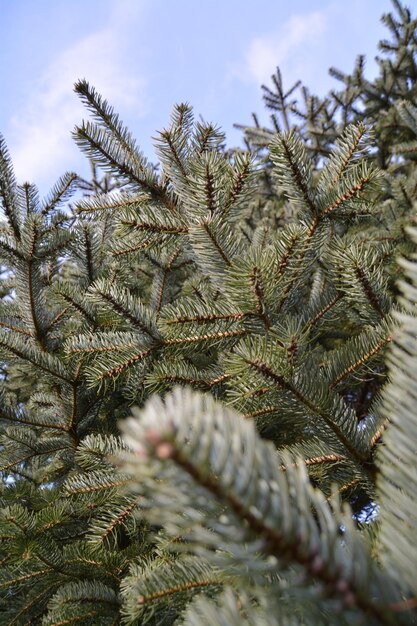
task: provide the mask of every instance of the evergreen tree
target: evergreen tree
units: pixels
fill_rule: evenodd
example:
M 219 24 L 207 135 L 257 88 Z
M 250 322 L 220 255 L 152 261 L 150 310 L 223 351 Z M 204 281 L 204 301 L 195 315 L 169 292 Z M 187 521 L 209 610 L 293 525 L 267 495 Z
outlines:
M 268 147 L 276 132 L 293 130 L 303 137 L 306 149 L 316 166 L 320 164 L 320 160 L 329 156 L 335 142 L 350 123 L 362 121 L 373 131 L 373 151 L 368 157 L 375 160 L 385 176 L 383 190 L 385 198 L 394 195 L 397 220 L 411 209 L 417 183 L 413 156 L 408 152 L 406 160 L 400 157 L 404 144 L 415 139 L 412 129 L 404 116 L 403 103 L 415 104 L 417 96 L 416 32 L 417 22 L 408 9 L 396 0 L 392 0 L 395 12 L 382 15 L 382 21 L 389 31 L 390 39 L 382 40 L 379 44 L 381 55 L 375 58 L 380 73 L 371 81 L 365 78 L 365 59 L 363 55 L 358 56 L 353 72 L 348 74 L 334 68 L 328 70 L 342 85 L 341 89 L 332 89 L 323 99 L 311 93 L 309 89 L 298 81 L 289 89 L 285 89 L 282 75 L 279 68 L 272 77 L 272 87 L 262 86 L 265 104 L 271 112 L 271 128 L 261 127 L 257 117 L 253 115 L 255 127 L 236 125 L 244 130 L 247 145 L 263 162 L 270 163 Z M 268 196 L 272 207 L 273 214 L 285 220 L 286 212 L 277 200 L 277 191 L 270 176 L 270 167 L 263 167 L 263 194 Z
M 195 122 L 189 105 L 175 106 L 170 125 L 158 137 L 159 168 L 148 162 L 111 106 L 84 80 L 75 88 L 94 117 L 76 129 L 75 139 L 96 167 L 104 168 L 107 178 L 80 183 L 74 173 L 63 176 L 46 199 L 40 202 L 35 185 L 17 185 L 4 141 L 0 147 L 0 193 L 4 214 L 0 243 L 4 275 L 0 313 L 2 372 L 0 469 L 2 473 L 0 623 L 5 625 L 112 624 L 408 624 L 416 622 L 415 544 L 417 481 L 414 462 L 416 418 L 413 408 L 415 341 L 416 232 L 405 230 L 413 217 L 416 184 L 417 106 L 414 82 L 416 25 L 408 10 L 394 2 L 399 18 L 385 17 L 394 39 L 382 47 L 397 60 L 381 63 L 383 75 L 370 84 L 359 71 L 344 79 L 346 91 L 319 102 L 306 96 L 309 124 L 294 127 L 281 79 L 275 80 L 285 132 L 248 131 L 248 151 L 225 151 L 224 135 L 212 124 Z M 76 184 L 89 194 L 64 210 L 60 208 Z M 399 253 L 403 256 L 400 295 L 397 285 Z M 387 362 L 392 372 L 387 385 Z

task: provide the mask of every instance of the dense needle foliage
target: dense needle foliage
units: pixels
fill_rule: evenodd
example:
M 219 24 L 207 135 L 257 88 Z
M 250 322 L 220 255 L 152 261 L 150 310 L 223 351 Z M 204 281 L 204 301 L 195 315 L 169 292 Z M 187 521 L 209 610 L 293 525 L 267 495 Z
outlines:
M 417 499 L 416 446 L 417 274 L 415 204 L 417 185 L 417 20 L 396 0 L 393 14 L 383 16 L 391 39 L 381 42 L 380 74 L 371 82 L 364 77 L 362 56 L 351 75 L 330 70 L 343 86 L 322 100 L 297 84 L 286 93 L 279 69 L 263 96 L 272 113 L 272 128 L 244 127 L 246 150 L 226 150 L 223 132 L 211 124 L 195 120 L 190 105 L 174 106 L 170 125 L 157 135 L 158 167 L 148 162 L 110 104 L 84 79 L 75 88 L 92 116 L 75 129 L 74 138 L 93 164 L 91 183 L 66 173 L 43 201 L 33 184 L 18 185 L 4 140 L 0 143 L 1 257 L 0 345 L 2 377 L 0 404 L 1 513 L 0 518 L 0 624 L 18 626 L 33 624 L 138 625 L 396 625 L 417 623 L 416 546 Z M 68 206 L 67 200 L 76 188 L 85 192 Z

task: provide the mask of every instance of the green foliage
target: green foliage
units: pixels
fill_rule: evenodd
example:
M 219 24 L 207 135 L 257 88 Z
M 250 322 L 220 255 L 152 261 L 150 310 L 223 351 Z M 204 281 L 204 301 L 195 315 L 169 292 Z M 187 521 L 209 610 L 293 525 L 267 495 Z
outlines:
M 394 42 L 382 44 L 381 74 L 373 83 L 365 81 L 360 63 L 352 77 L 341 76 L 346 89 L 321 101 L 304 91 L 305 111 L 296 103 L 296 87 L 285 94 L 279 71 L 266 101 L 277 113 L 273 130 L 247 129 L 248 150 L 225 151 L 223 133 L 212 124 L 195 121 L 191 107 L 181 103 L 157 138 L 158 168 L 148 162 L 112 107 L 84 80 L 75 88 L 94 118 L 75 129 L 75 139 L 92 163 L 91 182 L 66 173 L 42 202 L 34 185 L 18 186 L 4 141 L 0 142 L 0 195 L 4 217 L 0 230 L 2 281 L 0 308 L 1 395 L 0 400 L 0 560 L 0 623 L 8 626 L 75 624 L 397 624 L 415 623 L 415 505 L 413 360 L 415 349 L 415 236 L 409 237 L 405 226 L 413 222 L 416 175 L 415 19 L 395 1 L 398 18 L 385 17 Z M 85 195 L 61 208 L 76 187 Z M 140 417 L 124 421 L 133 412 Z
M 405 271 L 405 279 L 401 284 L 403 312 L 396 314 L 400 327 L 395 336 L 388 360 L 391 371 L 390 382 L 385 390 L 383 407 L 390 424 L 384 439 L 385 444 L 380 453 L 379 458 L 381 469 L 378 485 L 379 497 L 385 505 L 381 512 L 381 529 L 379 535 L 379 548 L 382 562 L 394 572 L 399 581 L 410 588 L 415 598 L 417 590 L 415 575 L 415 563 L 417 559 L 417 552 L 414 540 L 417 528 L 417 513 L 415 505 L 417 493 L 417 471 L 415 463 L 415 440 L 417 423 L 414 404 L 416 392 L 415 365 L 417 347 L 416 340 L 416 319 L 415 314 L 417 273 L 415 253 L 410 261 L 403 258 L 400 262 Z M 417 232 L 415 228 L 409 230 L 412 241 L 417 242 Z
M 124 467 L 133 477 L 131 487 L 141 498 L 141 516 L 146 516 L 152 524 L 161 524 L 172 538 L 181 537 L 181 543 L 172 545 L 172 549 L 191 551 L 234 576 L 236 587 L 251 588 L 253 599 L 271 611 L 277 601 L 286 607 L 289 619 L 294 609 L 291 602 L 299 593 L 298 608 L 303 623 L 317 623 L 323 614 L 346 608 L 346 615 L 339 615 L 339 624 L 349 623 L 356 613 L 366 614 L 367 624 L 397 624 L 410 622 L 390 608 L 401 603 L 401 589 L 396 587 L 396 578 L 380 570 L 355 527 L 349 507 L 341 508 L 337 497 L 329 505 L 321 491 L 312 488 L 303 463 L 295 464 L 286 453 L 278 453 L 273 445 L 256 437 L 254 425 L 215 401 L 211 396 L 200 395 L 179 387 L 163 400 L 155 396 L 136 417 L 121 423 L 131 452 L 124 456 Z M 403 554 L 401 559 L 412 565 L 414 554 Z M 278 575 L 287 579 L 287 584 L 270 582 Z M 304 585 L 309 591 L 305 598 L 300 592 Z

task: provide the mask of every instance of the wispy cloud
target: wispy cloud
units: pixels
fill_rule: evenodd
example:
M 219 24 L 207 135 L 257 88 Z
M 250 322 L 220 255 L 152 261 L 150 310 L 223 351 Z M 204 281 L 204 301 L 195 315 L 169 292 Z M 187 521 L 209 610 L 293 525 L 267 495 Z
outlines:
M 85 115 L 85 111 L 73 91 L 73 83 L 80 78 L 85 78 L 116 107 L 128 111 L 134 107 L 135 116 L 145 115 L 147 105 L 146 90 L 146 78 L 129 72 L 127 37 L 133 32 L 132 26 L 137 23 L 144 1 L 124 0 L 116 3 L 104 27 L 76 41 L 69 48 L 62 50 L 38 78 L 24 108 L 15 112 L 11 122 L 9 146 L 12 156 L 17 179 L 37 182 L 50 181 L 51 175 L 58 176 L 64 169 L 75 168 L 80 155 L 71 137 L 71 130 Z
M 293 70 L 308 66 L 308 52 L 319 43 L 326 29 L 326 15 L 321 10 L 301 15 L 292 15 L 278 30 L 253 38 L 246 49 L 244 68 L 240 76 L 244 79 L 254 81 L 258 85 L 268 83 L 271 75 L 274 73 L 276 66 Z

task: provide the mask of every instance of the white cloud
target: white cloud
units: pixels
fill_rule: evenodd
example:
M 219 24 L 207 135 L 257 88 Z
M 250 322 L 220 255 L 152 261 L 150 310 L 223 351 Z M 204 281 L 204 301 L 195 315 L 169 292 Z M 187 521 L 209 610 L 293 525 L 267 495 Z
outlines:
M 316 11 L 308 14 L 293 15 L 275 32 L 256 37 L 249 43 L 245 57 L 245 67 L 241 75 L 248 77 L 259 85 L 268 83 L 277 66 L 281 67 L 298 65 L 303 61 L 308 64 L 307 58 L 303 57 L 310 48 L 319 42 L 326 28 L 326 17 L 324 12 Z
M 9 146 L 17 179 L 40 183 L 44 181 L 51 182 L 51 175 L 56 179 L 64 170 L 76 168 L 80 153 L 71 136 L 72 129 L 87 113 L 73 89 L 76 79 L 85 78 L 117 109 L 134 110 L 135 116 L 144 116 L 147 106 L 145 77 L 130 73 L 130 65 L 128 61 L 128 36 L 133 32 L 132 26 L 136 21 L 143 3 L 133 0 L 118 0 L 105 27 L 82 38 L 60 53 L 35 82 L 25 107 L 17 111 L 11 121 Z

